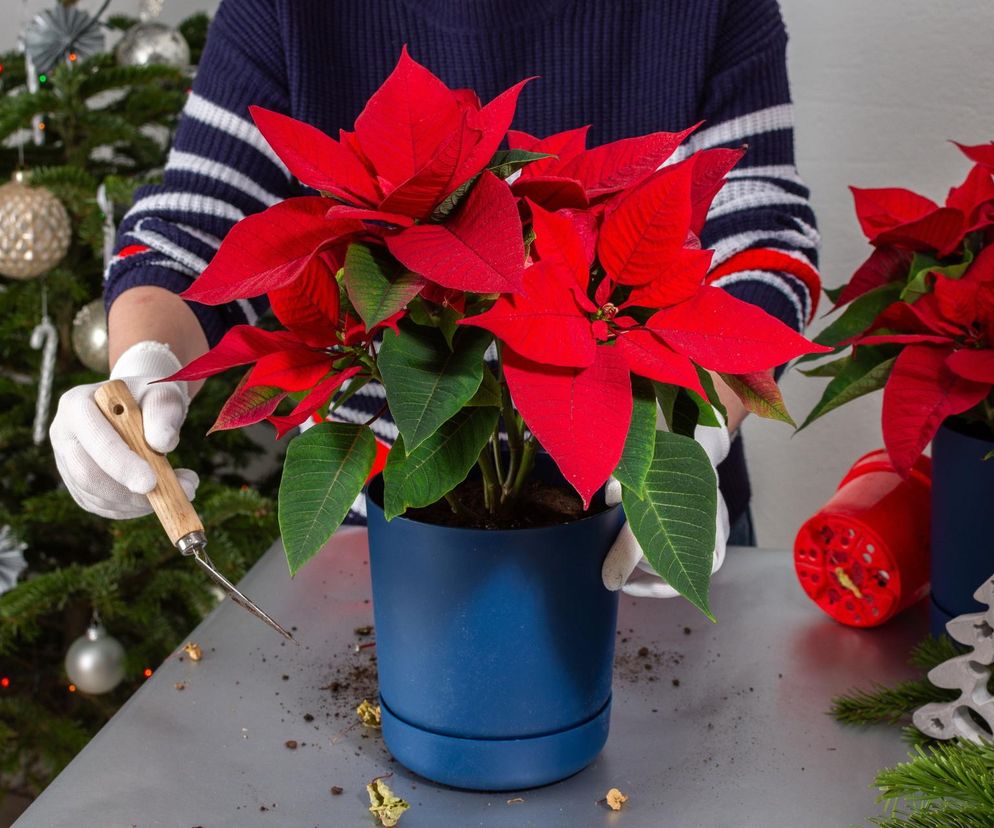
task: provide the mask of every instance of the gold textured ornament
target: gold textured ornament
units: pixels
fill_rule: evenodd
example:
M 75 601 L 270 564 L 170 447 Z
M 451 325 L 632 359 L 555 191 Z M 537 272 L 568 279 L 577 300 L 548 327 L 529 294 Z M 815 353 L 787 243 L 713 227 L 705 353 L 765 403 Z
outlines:
M 8 183 L 0 187 L 0 274 L 14 279 L 25 280 L 37 277 L 49 271 L 62 260 L 68 250 L 71 237 L 71 224 L 67 211 L 60 201 L 46 188 L 28 186 L 26 173 L 18 171 Z
M 82 307 L 73 318 L 71 337 L 73 349 L 80 362 L 92 371 L 105 373 L 109 370 L 107 318 L 103 300 L 97 299 Z

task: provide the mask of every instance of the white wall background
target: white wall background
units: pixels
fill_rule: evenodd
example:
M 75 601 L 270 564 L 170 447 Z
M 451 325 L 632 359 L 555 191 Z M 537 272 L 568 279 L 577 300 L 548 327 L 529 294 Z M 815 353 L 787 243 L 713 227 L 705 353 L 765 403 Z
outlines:
M 852 213 L 847 186 L 906 186 L 938 199 L 966 173 L 967 165 L 947 138 L 974 144 L 994 139 L 994 99 L 992 95 L 990 46 L 994 33 L 994 4 L 989 0 L 831 0 L 780 0 L 791 37 L 789 56 L 796 109 L 798 165 L 811 187 L 823 238 L 823 275 L 827 286 L 845 281 L 867 252 Z M 846 469 L 861 453 L 881 445 L 878 395 L 837 411 L 792 439 L 789 427 L 752 418 L 745 426 L 755 491 L 755 507 L 760 542 L 766 546 L 789 547 L 798 526 L 828 498 Z M 36 11 L 53 4 L 55 0 L 0 0 L 0 11 L 7 24 L 0 33 L 0 49 L 11 48 L 22 25 Z M 793 373 L 784 380 L 784 394 L 794 416 L 799 422 L 820 396 L 821 383 Z M 163 20 L 173 23 L 198 10 L 215 8 L 216 0 L 166 0 Z M 135 14 L 139 0 L 116 0 L 113 11 Z M 81 0 L 80 8 L 95 10 L 98 0 Z

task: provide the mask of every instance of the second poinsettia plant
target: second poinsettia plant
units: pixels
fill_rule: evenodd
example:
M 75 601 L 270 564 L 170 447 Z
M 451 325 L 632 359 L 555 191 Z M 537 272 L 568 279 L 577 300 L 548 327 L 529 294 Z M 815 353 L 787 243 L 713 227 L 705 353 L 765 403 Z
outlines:
M 484 105 L 471 90 L 449 88 L 405 52 L 349 131 L 335 138 L 283 115 L 257 108 L 251 114 L 265 138 L 297 179 L 320 194 L 290 198 L 238 223 L 184 298 L 209 305 L 266 295 L 282 331 L 237 325 L 209 352 L 176 375 L 194 381 L 238 365 L 252 365 L 219 415 L 215 428 L 233 428 L 268 419 L 281 435 L 315 417 L 325 421 L 293 439 L 288 451 L 280 499 L 280 523 L 292 573 L 318 551 L 346 516 L 374 467 L 377 448 L 369 423 L 334 422 L 336 409 L 365 383 L 380 382 L 399 433 L 382 469 L 387 518 L 446 499 L 453 510 L 481 510 L 496 520 L 515 511 L 539 449 L 547 451 L 586 507 L 612 474 L 622 483 L 625 512 L 649 560 L 664 577 L 705 611 L 715 529 L 716 479 L 705 452 L 690 436 L 697 422 L 716 422 L 712 405 L 721 408 L 709 371 L 720 373 L 755 411 L 787 418 L 768 369 L 818 348 L 777 320 L 706 282 L 712 253 L 700 247 L 699 236 L 710 203 L 741 151 L 710 149 L 661 168 L 689 133 L 658 132 L 587 149 L 585 127 L 542 138 L 509 129 L 524 80 Z M 462 485 L 476 466 L 482 479 L 482 504 L 460 503 Z M 656 431 L 658 401 L 671 430 Z
M 843 311 L 815 340 L 840 353 L 852 346 L 852 352 L 805 373 L 832 378 L 807 423 L 863 394 L 884 388 L 882 424 L 886 447 L 896 470 L 906 475 L 946 419 L 955 416 L 994 436 L 994 249 L 994 144 L 958 147 L 973 164 L 963 183 L 951 188 L 943 205 L 903 188 L 853 189 L 857 218 L 874 250 L 849 281 L 832 298 Z

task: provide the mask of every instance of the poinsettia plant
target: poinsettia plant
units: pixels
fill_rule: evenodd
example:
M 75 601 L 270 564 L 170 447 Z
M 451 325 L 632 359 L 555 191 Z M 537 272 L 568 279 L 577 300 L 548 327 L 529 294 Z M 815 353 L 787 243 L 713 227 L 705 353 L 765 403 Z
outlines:
M 973 164 L 963 183 L 950 189 L 943 206 L 904 188 L 852 189 L 858 221 L 873 250 L 846 285 L 829 295 L 843 312 L 814 340 L 845 355 L 807 371 L 807 375 L 833 378 L 804 425 L 855 398 L 884 388 L 882 422 L 885 444 L 896 469 L 905 475 L 931 441 L 941 424 L 949 417 L 962 419 L 994 436 L 994 249 L 994 143 L 974 146 L 957 145 Z
M 478 508 L 497 518 L 514 510 L 541 446 L 587 506 L 612 474 L 621 482 L 627 516 L 653 567 L 705 612 L 715 528 L 716 478 L 704 451 L 690 436 L 699 420 L 717 424 L 713 407 L 722 408 L 709 372 L 718 372 L 757 411 L 786 420 L 787 416 L 768 369 L 820 348 L 764 312 L 706 283 L 712 251 L 700 249 L 699 234 L 711 201 L 742 151 L 714 148 L 661 168 L 690 132 L 659 132 L 587 149 L 585 127 L 542 138 L 509 129 L 524 80 L 483 106 L 472 90 L 450 89 L 404 51 L 396 68 L 338 140 L 288 117 L 256 107 L 251 114 L 265 138 L 297 179 L 320 194 L 291 198 L 237 224 L 185 299 L 214 305 L 266 294 L 282 330 L 235 326 L 211 351 L 182 369 L 176 378 L 198 380 L 236 365 L 252 365 L 219 415 L 215 429 L 233 428 L 268 419 L 282 435 L 311 418 L 323 421 L 290 442 L 280 495 L 280 526 L 292 573 L 316 553 L 340 524 L 374 468 L 377 448 L 369 423 L 334 422 L 337 408 L 367 382 L 383 383 L 385 405 L 400 431 L 382 469 L 387 518 L 446 499 L 454 511 Z M 462 503 L 459 488 L 476 466 L 482 479 L 482 505 Z M 658 402 L 670 429 L 656 431 Z

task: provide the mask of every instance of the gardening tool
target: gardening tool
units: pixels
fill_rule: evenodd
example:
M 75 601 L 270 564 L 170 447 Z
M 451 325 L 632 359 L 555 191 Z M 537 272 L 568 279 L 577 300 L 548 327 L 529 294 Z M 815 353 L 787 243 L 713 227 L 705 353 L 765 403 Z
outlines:
M 148 495 L 149 502 L 171 541 L 183 555 L 192 557 L 201 568 L 239 605 L 260 619 L 289 640 L 294 640 L 292 634 L 244 595 L 215 567 L 205 551 L 207 540 L 203 525 L 197 513 L 183 491 L 173 469 L 165 455 L 155 452 L 145 441 L 141 409 L 125 383 L 120 380 L 111 380 L 98 388 L 94 395 L 97 406 L 129 447 L 150 464 L 156 476 L 156 486 Z

